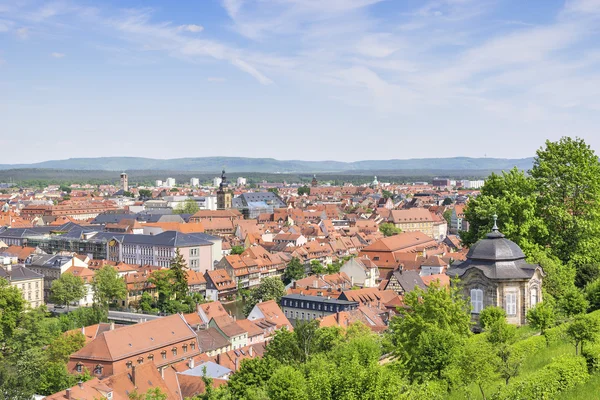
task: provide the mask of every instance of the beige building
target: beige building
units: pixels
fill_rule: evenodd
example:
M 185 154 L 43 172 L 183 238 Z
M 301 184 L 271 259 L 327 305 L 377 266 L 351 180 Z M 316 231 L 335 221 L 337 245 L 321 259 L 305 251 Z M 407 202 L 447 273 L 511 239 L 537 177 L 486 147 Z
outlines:
M 11 285 L 17 287 L 22 293 L 23 298 L 28 301 L 31 307 L 34 308 L 44 304 L 44 294 L 43 290 L 44 286 L 44 276 L 29 269 L 22 265 L 15 264 L 15 265 L 8 264 L 4 266 L 0 267 L 0 279 L 2 278 L 8 280 Z
M 464 295 L 470 299 L 472 318 L 478 321 L 481 310 L 489 306 L 496 306 L 504 309 L 506 313 L 508 322 L 517 325 L 522 325 L 526 323 L 526 312 L 542 300 L 542 281 L 544 274 L 540 266 L 526 263 L 524 254 L 517 244 L 505 238 L 495 225 L 492 232 L 472 246 L 467 256 L 467 260 L 457 265 L 451 267 L 448 271 L 448 275 L 460 278 L 460 282 Z
M 396 227 L 401 229 L 404 232 L 421 232 L 433 239 L 440 235 L 434 235 L 434 217 L 426 208 L 410 208 L 412 209 L 398 210 L 391 210 L 391 217 L 392 221 Z

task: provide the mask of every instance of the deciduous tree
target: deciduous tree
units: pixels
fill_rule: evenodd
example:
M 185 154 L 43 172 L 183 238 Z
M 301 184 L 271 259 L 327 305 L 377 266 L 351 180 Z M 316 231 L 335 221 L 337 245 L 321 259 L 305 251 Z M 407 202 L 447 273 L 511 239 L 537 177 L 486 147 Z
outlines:
M 118 274 L 117 270 L 113 267 L 109 265 L 105 265 L 100 270 L 96 271 L 92 281 L 92 285 L 94 292 L 94 303 L 102 307 L 108 308 L 110 302 L 119 299 L 125 299 L 127 296 L 127 290 L 125 282 Z
M 305 269 L 302 263 L 297 257 L 293 257 L 286 267 L 282 276 L 282 278 L 285 284 L 289 284 L 294 280 L 298 280 L 304 278 L 305 274 Z
M 64 273 L 57 279 L 52 282 L 51 289 L 51 297 L 52 301 L 58 304 L 65 305 L 67 306 L 67 312 L 69 309 L 70 303 L 81 299 L 85 296 L 87 291 L 83 279 L 70 273 Z

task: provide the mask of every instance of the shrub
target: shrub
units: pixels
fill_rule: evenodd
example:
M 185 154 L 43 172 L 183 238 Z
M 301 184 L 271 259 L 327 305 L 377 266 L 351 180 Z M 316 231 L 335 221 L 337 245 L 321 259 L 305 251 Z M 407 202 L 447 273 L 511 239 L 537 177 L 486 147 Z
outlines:
M 589 311 L 600 310 L 600 279 L 597 279 L 587 285 L 585 289 L 585 294 L 586 298 L 589 303 Z
M 550 328 L 545 331 L 545 336 L 549 346 L 550 345 L 565 341 L 567 338 L 566 332 L 568 327 L 567 323 L 551 328 Z
M 595 344 L 586 347 L 582 352 L 582 356 L 585 358 L 588 370 L 590 374 L 598 371 L 600 367 L 600 344 Z
M 494 395 L 494 399 L 501 400 L 533 400 L 554 398 L 559 393 L 585 382 L 589 377 L 587 366 L 584 358 L 580 357 L 566 356 L 562 356 L 556 358 L 549 364 L 542 369 L 521 379 L 517 380 L 506 386 Z
M 482 328 L 488 330 L 496 321 L 505 319 L 506 315 L 505 310 L 499 307 L 489 306 L 482 310 L 479 317 L 479 321 Z

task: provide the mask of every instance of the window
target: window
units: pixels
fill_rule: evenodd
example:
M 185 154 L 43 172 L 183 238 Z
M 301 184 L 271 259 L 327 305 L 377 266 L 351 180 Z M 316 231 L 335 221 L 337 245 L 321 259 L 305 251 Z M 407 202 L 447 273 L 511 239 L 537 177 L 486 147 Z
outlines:
M 184 353 L 187 353 L 188 346 L 186 345 L 188 344 L 184 344 L 182 347 Z
M 530 291 L 530 307 L 534 307 L 537 304 L 538 300 L 538 293 L 537 288 L 531 288 Z
M 154 356 L 153 354 L 149 354 L 148 357 L 149 360 L 152 361 L 154 360 Z
M 139 363 L 137 364 L 142 364 L 144 362 L 144 358 L 143 357 L 139 357 L 137 361 Z
M 195 350 L 195 344 L 193 341 L 191 344 L 190 342 L 190 346 L 192 351 Z
M 129 360 L 126 364 L 126 365 L 129 370 L 132 366 L 132 362 L 130 361 Z
M 102 365 L 96 365 L 96 367 L 94 369 L 94 374 L 98 375 L 101 374 L 102 374 L 102 369 L 103 369 Z
M 166 359 L 167 352 L 163 350 L 161 353 L 163 361 L 165 359 Z
M 477 314 L 479 314 L 483 308 L 483 290 L 481 289 L 471 289 L 470 293 L 471 299 L 471 303 L 472 313 Z
M 172 349 L 173 356 L 177 356 L 177 349 L 178 348 L 174 347 Z
M 79 363 L 78 363 L 76 366 L 76 371 L 80 373 L 81 371 L 82 373 L 83 365 Z
M 517 314 L 517 294 L 515 293 L 507 293 L 505 297 L 505 310 L 508 316 L 513 316 Z

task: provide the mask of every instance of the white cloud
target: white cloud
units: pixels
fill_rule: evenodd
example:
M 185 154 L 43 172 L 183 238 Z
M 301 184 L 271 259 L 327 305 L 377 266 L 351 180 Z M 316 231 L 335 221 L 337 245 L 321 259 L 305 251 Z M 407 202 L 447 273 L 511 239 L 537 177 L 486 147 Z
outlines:
M 178 31 L 183 31 L 195 33 L 201 32 L 204 30 L 203 26 L 198 25 L 194 24 L 189 24 L 187 25 L 181 25 L 178 27 Z
M 51 56 L 55 58 L 62 58 L 66 55 L 63 53 L 58 52 L 55 52 L 51 53 Z
M 260 83 L 264 85 L 268 85 L 273 83 L 273 81 L 265 76 L 254 67 L 246 62 L 240 59 L 234 59 L 230 62 L 235 66 L 239 68 L 239 69 L 248 73 L 257 79 Z

